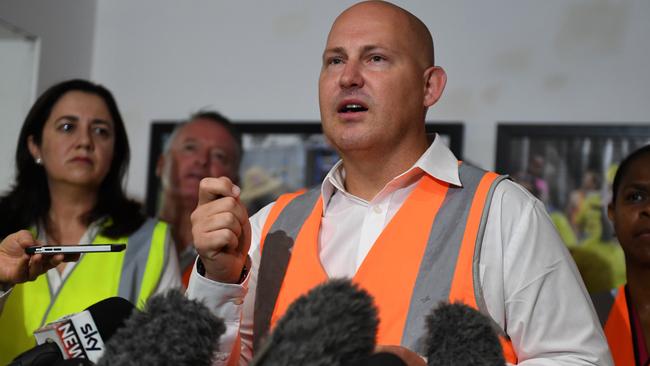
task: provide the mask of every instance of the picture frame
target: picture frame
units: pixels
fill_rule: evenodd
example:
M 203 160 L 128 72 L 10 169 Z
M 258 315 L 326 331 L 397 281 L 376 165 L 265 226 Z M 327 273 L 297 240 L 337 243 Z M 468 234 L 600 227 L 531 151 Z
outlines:
M 618 163 L 630 153 L 642 146 L 650 143 L 650 125 L 610 124 L 526 124 L 500 123 L 497 127 L 496 171 L 501 174 L 506 174 L 525 187 L 545 204 L 547 211 L 552 214 L 559 213 L 566 215 L 566 219 L 576 230 L 576 241 L 580 242 L 586 234 L 581 232 L 576 222 L 581 214 L 580 207 L 580 200 L 588 195 L 601 210 L 600 219 L 604 223 L 601 239 L 605 241 L 613 239 L 613 231 L 607 219 L 606 207 L 611 198 L 611 185 Z
M 319 122 L 315 121 L 287 122 L 259 121 L 234 121 L 235 126 L 241 132 L 244 154 L 240 168 L 241 183 L 246 186 L 247 172 L 259 174 L 251 179 L 278 181 L 282 191 L 291 191 L 319 184 L 329 170 L 338 159 L 336 153 L 326 142 Z M 180 120 L 169 120 L 165 121 L 153 121 L 150 128 L 150 140 L 145 205 L 147 214 L 155 217 L 160 199 L 160 183 L 156 173 L 156 165 L 165 143 Z M 462 159 L 464 125 L 460 122 L 426 122 L 427 133 L 438 133 L 458 158 Z M 251 214 L 272 197 L 248 206 Z

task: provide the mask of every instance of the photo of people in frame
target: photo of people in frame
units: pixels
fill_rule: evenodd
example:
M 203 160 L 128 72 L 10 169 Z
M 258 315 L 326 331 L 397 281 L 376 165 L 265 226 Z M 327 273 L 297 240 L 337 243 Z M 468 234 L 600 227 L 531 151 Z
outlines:
M 642 146 L 650 144 L 650 127 L 623 125 L 527 125 L 499 124 L 498 129 L 496 172 L 506 174 L 526 188 L 544 204 L 561 237 L 571 252 L 580 270 L 589 292 L 594 293 L 614 288 L 625 282 L 625 271 L 623 253 L 617 241 L 607 215 L 607 206 L 611 199 L 611 185 L 619 162 L 631 152 Z
M 335 151 L 330 147 L 322 133 L 321 126 L 319 122 L 267 122 L 269 123 L 235 121 L 235 125 L 242 134 L 242 143 L 244 152 L 240 167 L 240 174 L 242 193 L 241 198 L 246 202 L 250 215 L 274 200 L 280 194 L 318 185 L 330 169 L 340 159 Z M 160 192 L 160 182 L 155 173 L 156 163 L 166 140 L 180 121 L 154 121 L 151 125 L 149 161 L 147 179 L 146 206 L 148 214 L 153 215 L 157 212 Z M 432 138 L 436 132 L 458 158 L 462 160 L 463 124 L 459 122 L 429 123 L 425 125 Z

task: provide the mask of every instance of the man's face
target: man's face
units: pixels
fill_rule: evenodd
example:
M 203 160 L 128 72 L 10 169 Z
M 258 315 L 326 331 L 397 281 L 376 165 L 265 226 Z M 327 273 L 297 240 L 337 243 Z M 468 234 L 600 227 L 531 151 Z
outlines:
M 191 205 L 195 205 L 198 198 L 198 189 L 200 180 L 205 177 L 216 177 L 225 176 L 237 182 L 238 170 L 238 158 L 237 144 L 226 128 L 210 120 L 204 119 L 196 119 L 185 125 L 177 134 L 171 145 L 168 153 L 162 157 L 159 163 L 160 173 L 163 189 L 166 197 L 171 192 L 173 197 L 186 201 Z
M 325 134 L 339 152 L 366 150 L 380 146 L 390 148 L 397 144 L 403 144 L 414 137 L 414 126 L 423 123 L 426 110 L 424 103 L 425 81 L 424 73 L 427 68 L 411 36 L 412 32 L 404 16 L 389 8 L 371 5 L 353 7 L 339 16 L 332 28 L 327 41 L 319 82 L 319 97 L 322 123 Z

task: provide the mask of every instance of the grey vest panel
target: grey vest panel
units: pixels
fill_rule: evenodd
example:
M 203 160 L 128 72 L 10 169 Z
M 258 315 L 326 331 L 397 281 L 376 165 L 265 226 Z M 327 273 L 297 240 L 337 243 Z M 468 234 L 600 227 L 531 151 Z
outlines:
M 320 195 L 320 188 L 314 188 L 292 200 L 283 210 L 267 233 L 264 243 L 258 274 L 258 281 L 256 291 L 256 300 L 254 306 L 254 330 L 253 349 L 258 349 L 260 343 L 269 331 L 271 318 L 282 283 L 287 270 L 292 249 L 298 234 L 304 223 L 312 211 Z
M 486 171 L 462 163 L 459 169 L 459 175 L 462 187 L 450 186 L 448 192 L 432 226 L 424 255 L 422 259 L 411 299 L 401 344 L 421 354 L 425 354 L 424 336 L 426 335 L 425 318 L 439 302 L 448 300 L 457 260 L 465 232 L 466 223 L 476 190 L 481 179 Z M 474 266 L 478 266 L 482 236 L 492 194 L 492 189 L 488 194 L 485 208 L 477 236 L 476 250 L 474 257 Z M 473 272 L 475 284 L 478 276 L 478 268 L 474 268 Z M 502 179 L 497 178 L 492 187 Z
M 590 296 L 597 314 L 601 325 L 604 328 L 607 321 L 610 313 L 614 305 L 616 297 L 618 294 L 617 288 L 616 290 L 600 292 L 595 294 L 590 294 Z
M 125 298 L 137 306 L 138 299 L 151 248 L 151 244 L 153 237 L 153 232 L 158 221 L 149 217 L 140 228 L 129 237 L 122 267 L 122 272 L 118 289 L 118 296 Z

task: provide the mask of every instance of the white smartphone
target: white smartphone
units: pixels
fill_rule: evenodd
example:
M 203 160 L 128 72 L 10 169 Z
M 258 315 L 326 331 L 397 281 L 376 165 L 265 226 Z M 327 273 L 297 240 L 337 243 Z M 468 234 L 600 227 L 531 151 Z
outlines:
M 119 244 L 103 244 L 81 245 L 46 246 L 33 246 L 24 249 L 27 254 L 66 254 L 89 253 L 95 253 L 118 252 L 122 251 L 126 248 L 126 244 L 121 243 Z

